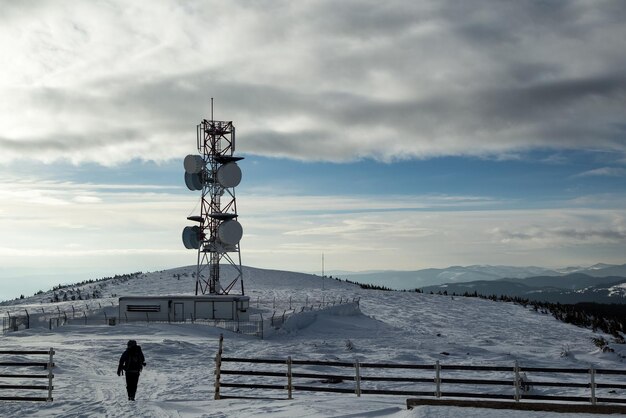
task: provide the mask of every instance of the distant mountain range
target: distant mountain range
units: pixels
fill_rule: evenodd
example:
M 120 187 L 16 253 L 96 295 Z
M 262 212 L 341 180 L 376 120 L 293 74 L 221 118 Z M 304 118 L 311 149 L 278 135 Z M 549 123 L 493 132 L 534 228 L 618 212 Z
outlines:
M 426 292 L 440 292 L 455 293 L 459 295 L 476 292 L 482 295 L 501 295 L 516 296 L 536 300 L 564 303 L 591 302 L 606 303 L 626 303 L 626 265 L 597 264 L 587 267 L 568 267 L 561 269 L 549 269 L 538 267 L 491 266 L 487 265 L 453 266 L 442 269 L 426 269 L 414 271 L 386 271 L 351 273 L 343 272 L 335 277 L 346 278 L 359 283 L 385 286 L 394 289 L 421 289 Z
M 611 276 L 603 277 L 593 277 L 587 274 L 575 273 L 557 277 L 551 276 L 540 276 L 521 279 L 501 279 L 493 281 L 476 281 L 461 283 L 454 283 L 423 287 L 424 292 L 442 293 L 462 295 L 466 293 L 475 293 L 487 296 L 494 295 L 498 296 L 502 295 L 515 296 L 538 301 L 566 303 L 590 302 L 603 303 L 626 303 L 626 277 Z
M 534 266 L 523 267 L 479 265 L 465 266 L 453 266 L 441 269 L 434 268 L 412 271 L 383 271 L 354 273 L 346 272 L 328 272 L 328 274 L 341 278 L 346 278 L 360 283 L 380 285 L 399 290 L 421 288 L 444 284 L 480 281 L 492 281 L 502 279 L 522 279 L 532 277 L 561 277 L 577 273 L 593 277 L 607 277 L 611 276 L 626 277 L 626 264 L 621 265 L 597 264 L 589 267 L 569 267 L 561 269 L 548 269 Z

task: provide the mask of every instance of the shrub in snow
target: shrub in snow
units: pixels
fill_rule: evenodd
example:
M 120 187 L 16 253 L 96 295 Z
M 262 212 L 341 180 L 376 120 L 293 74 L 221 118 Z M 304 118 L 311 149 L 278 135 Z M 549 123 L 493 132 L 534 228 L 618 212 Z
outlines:
M 599 337 L 593 337 L 592 340 L 594 343 L 594 345 L 601 349 L 603 353 L 610 352 L 614 352 L 614 349 L 613 349 L 608 346 L 608 341 L 601 336 Z
M 345 347 L 347 351 L 352 351 L 354 348 L 354 346 L 351 340 L 349 339 L 348 338 L 345 342 Z

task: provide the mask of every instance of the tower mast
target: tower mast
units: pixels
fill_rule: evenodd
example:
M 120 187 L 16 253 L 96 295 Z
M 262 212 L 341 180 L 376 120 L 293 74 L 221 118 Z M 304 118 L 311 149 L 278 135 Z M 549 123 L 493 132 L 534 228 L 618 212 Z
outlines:
M 239 243 L 244 229 L 239 225 L 235 194 L 235 187 L 241 182 L 241 171 L 236 162 L 244 158 L 235 156 L 235 128 L 232 121 L 218 121 L 213 119 L 213 98 L 211 98 L 211 120 L 203 119 L 197 126 L 197 148 L 200 155 L 188 155 L 185 159 L 185 181 L 189 190 L 201 190 L 200 215 L 186 218 L 192 221 L 198 222 L 200 226 L 186 227 L 183 232 L 183 242 L 187 248 L 197 249 L 197 260 L 195 294 L 229 294 L 237 282 L 241 280 L 241 294 L 244 294 L 240 247 Z M 235 278 L 224 287 L 221 282 L 220 265 L 225 261 L 234 268 Z

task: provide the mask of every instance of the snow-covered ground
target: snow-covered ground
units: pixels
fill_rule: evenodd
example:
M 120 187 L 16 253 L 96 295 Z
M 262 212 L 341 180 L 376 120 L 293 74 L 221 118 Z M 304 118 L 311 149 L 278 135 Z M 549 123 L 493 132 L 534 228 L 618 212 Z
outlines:
M 420 407 L 408 412 L 404 396 L 355 395 L 295 392 L 293 400 L 213 400 L 214 362 L 220 333 L 224 333 L 224 354 L 228 356 L 307 359 L 431 364 L 438 360 L 444 364 L 496 365 L 511 366 L 516 359 L 524 366 L 617 368 L 626 369 L 625 352 L 618 344 L 614 353 L 602 353 L 591 340 L 601 334 L 560 322 L 551 317 L 513 304 L 469 298 L 361 289 L 348 283 L 305 274 L 245 268 L 246 294 L 250 295 L 252 307 L 268 315 L 275 311 L 282 314 L 291 301 L 292 307 L 332 300 L 360 298 L 359 309 L 349 304 L 344 308 L 308 313 L 306 318 L 293 316 L 284 326 L 262 339 L 228 332 L 198 324 L 176 324 L 70 325 L 50 330 L 44 327 L 8 333 L 0 337 L 3 350 L 55 348 L 54 403 L 0 402 L 0 416 L 127 417 L 254 417 L 259 416 L 304 417 L 502 417 L 503 411 L 446 407 Z M 192 268 L 187 267 L 141 275 L 129 280 L 109 283 L 102 289 L 104 298 L 86 303 L 110 306 L 117 299 L 111 295 L 192 293 L 194 280 L 191 276 Z M 129 338 L 136 339 L 143 349 L 148 364 L 140 379 L 136 403 L 126 399 L 124 378 L 116 376 L 117 361 Z M 2 308 L 14 314 L 24 310 L 67 310 L 79 302 L 37 303 L 51 299 L 47 293 Z M 507 417 L 567 417 L 561 414 L 506 411 Z M 102 283 L 85 285 L 85 291 Z M 617 396 L 626 397 L 626 391 L 618 391 Z

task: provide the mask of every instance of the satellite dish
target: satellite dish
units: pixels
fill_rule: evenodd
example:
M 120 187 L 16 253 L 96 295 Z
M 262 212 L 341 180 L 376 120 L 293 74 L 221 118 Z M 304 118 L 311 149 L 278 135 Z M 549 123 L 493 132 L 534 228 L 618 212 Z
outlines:
M 200 245 L 200 235 L 201 231 L 199 226 L 191 226 L 193 227 L 188 226 L 183 229 L 182 238 L 184 246 L 188 249 L 199 249 Z
M 204 167 L 204 162 L 203 158 L 199 155 L 187 155 L 184 160 L 184 167 L 187 173 L 199 173 Z
M 203 189 L 203 183 L 201 177 L 201 173 L 193 173 L 185 172 L 185 183 L 188 189 L 192 191 L 201 190 Z
M 217 171 L 217 180 L 219 184 L 226 188 L 236 187 L 240 183 L 242 176 L 241 170 L 238 165 L 234 162 L 230 162 L 220 167 Z
M 218 228 L 218 235 L 221 242 L 227 244 L 234 245 L 238 243 L 241 239 L 243 234 L 243 229 L 240 223 L 235 220 L 230 220 L 221 223 Z

